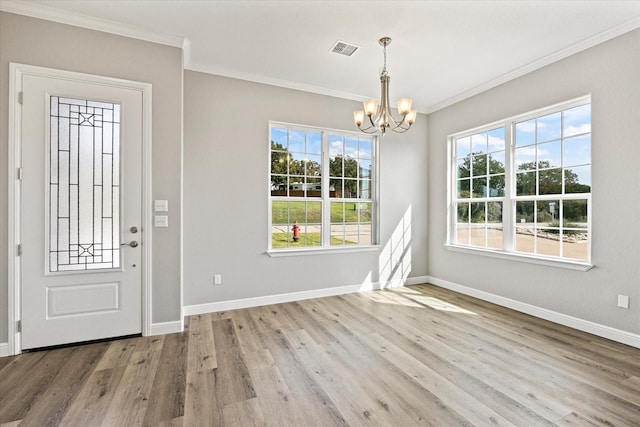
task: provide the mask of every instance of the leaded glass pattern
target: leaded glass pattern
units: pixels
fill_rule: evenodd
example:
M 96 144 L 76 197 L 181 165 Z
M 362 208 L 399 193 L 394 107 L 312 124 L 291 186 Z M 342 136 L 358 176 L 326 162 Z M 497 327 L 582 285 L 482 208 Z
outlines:
M 120 268 L 120 241 L 119 237 L 120 205 L 120 106 L 116 104 L 52 96 L 50 100 L 49 197 L 49 272 L 85 270 Z

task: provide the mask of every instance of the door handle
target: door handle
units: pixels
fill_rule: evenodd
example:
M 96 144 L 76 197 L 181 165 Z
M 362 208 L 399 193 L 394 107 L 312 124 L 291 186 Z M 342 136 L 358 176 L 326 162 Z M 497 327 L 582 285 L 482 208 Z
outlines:
M 133 248 L 137 247 L 138 246 L 138 242 L 134 240 L 128 243 L 122 243 L 121 246 L 129 246 Z

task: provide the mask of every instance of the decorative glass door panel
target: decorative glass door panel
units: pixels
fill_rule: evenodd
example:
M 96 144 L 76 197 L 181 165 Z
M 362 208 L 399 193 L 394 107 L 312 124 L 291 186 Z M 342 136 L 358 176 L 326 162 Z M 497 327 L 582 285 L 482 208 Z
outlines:
M 50 96 L 50 119 L 48 195 L 49 217 L 48 246 L 49 272 L 58 272 L 84 270 L 120 269 L 120 105 L 79 99 Z

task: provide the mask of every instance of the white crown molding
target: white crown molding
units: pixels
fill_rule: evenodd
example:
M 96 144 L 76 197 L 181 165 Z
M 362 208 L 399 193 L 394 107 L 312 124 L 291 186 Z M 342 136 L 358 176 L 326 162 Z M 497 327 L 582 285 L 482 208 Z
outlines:
M 586 39 L 573 45 L 517 69 L 455 96 L 433 105 L 427 109 L 426 113 L 429 114 L 457 103 L 488 90 L 544 67 L 558 61 L 607 41 L 631 31 L 640 28 L 640 18 L 636 18 L 618 26 Z
M 0 11 L 12 13 L 65 24 L 89 29 L 113 34 L 184 49 L 187 40 L 183 37 L 159 34 L 148 31 L 141 30 L 133 26 L 126 25 L 107 20 L 45 6 L 43 3 L 25 3 L 15 0 L 0 0 Z

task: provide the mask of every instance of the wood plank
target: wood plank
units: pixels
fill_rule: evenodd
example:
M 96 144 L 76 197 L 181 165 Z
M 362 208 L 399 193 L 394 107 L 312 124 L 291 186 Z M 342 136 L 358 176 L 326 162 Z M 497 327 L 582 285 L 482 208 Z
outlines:
M 254 387 L 240 348 L 233 319 L 223 319 L 212 322 L 218 366 L 215 370 L 218 374 L 216 377 L 216 389 L 220 391 L 220 396 L 222 400 L 222 405 L 238 402 L 256 397 Z
M 166 335 L 156 373 L 147 404 L 143 426 L 157 426 L 162 422 L 166 422 L 184 415 L 185 396 L 186 384 L 187 354 L 189 346 L 190 333 L 176 333 Z
M 109 344 L 104 342 L 95 344 L 89 344 L 82 347 L 73 347 L 65 364 L 55 374 L 54 378 L 40 397 L 22 419 L 20 426 L 41 426 L 42 420 L 47 420 L 47 425 L 58 425 L 94 370 Z
M 636 426 L 640 424 L 640 350 L 430 285 L 415 286 L 325 298 L 186 317 L 184 333 L 161 336 L 131 338 L 113 342 L 29 353 L 0 360 L 0 426 L 150 425 L 164 427 L 271 425 L 281 426 L 398 425 Z
M 224 426 L 224 422 L 223 405 L 220 401 L 220 390 L 216 387 L 217 379 L 217 369 L 206 371 L 195 371 L 187 373 L 187 379 L 185 399 L 185 412 L 183 423 L 186 426 L 211 427 L 220 427 Z
M 259 427 L 267 425 L 262 413 L 260 406 L 256 398 L 225 405 L 223 410 L 224 414 L 224 425 L 227 427 L 247 427 L 252 426 Z
M 201 315 L 191 316 L 188 331 L 189 336 L 188 365 L 187 372 L 198 371 L 207 371 L 217 368 L 217 362 L 211 315 Z

